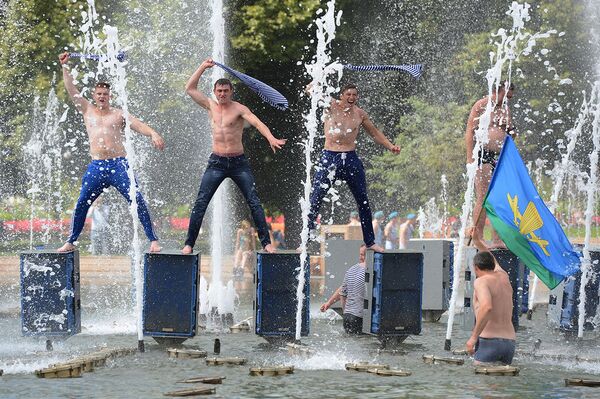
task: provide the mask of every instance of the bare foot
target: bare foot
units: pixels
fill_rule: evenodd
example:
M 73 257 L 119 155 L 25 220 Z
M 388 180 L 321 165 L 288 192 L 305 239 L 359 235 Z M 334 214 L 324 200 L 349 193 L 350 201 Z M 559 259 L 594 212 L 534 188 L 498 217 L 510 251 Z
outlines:
M 149 252 L 160 252 L 162 248 L 160 246 L 158 242 L 159 241 L 151 241 L 150 246 Z
M 180 251 L 184 254 L 191 254 L 193 250 L 193 248 L 189 245 L 185 245 L 183 249 Z
M 380 246 L 376 244 L 373 244 L 373 245 L 367 248 L 367 249 L 372 250 L 376 252 L 382 253 L 385 252 L 383 248 Z
M 57 249 L 57 252 L 63 252 L 61 253 L 71 252 L 75 250 L 77 248 L 71 243 L 67 242 L 61 247 Z
M 264 247 L 264 250 L 268 253 L 272 253 L 276 252 L 275 246 L 274 248 L 272 244 L 268 244 L 268 245 Z

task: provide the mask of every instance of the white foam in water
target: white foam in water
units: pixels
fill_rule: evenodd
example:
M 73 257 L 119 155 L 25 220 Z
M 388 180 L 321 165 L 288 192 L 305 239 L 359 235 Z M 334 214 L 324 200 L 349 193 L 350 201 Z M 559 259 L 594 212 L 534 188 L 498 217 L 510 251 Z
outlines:
M 93 320 L 88 320 L 86 319 L 82 320 L 82 328 L 81 335 L 99 335 L 122 334 L 129 334 L 136 333 L 137 327 L 135 315 L 134 313 L 125 313 L 121 314 L 111 314 L 110 317 L 105 318 L 96 316 Z
M 303 117 L 308 136 L 304 142 L 306 176 L 303 186 L 303 197 L 300 201 L 303 225 L 301 236 L 300 268 L 298 272 L 296 323 L 295 337 L 300 340 L 302 323 L 302 306 L 304 299 L 304 287 L 305 261 L 307 257 L 307 245 L 309 236 L 308 223 L 308 217 L 310 209 L 311 173 L 313 165 L 311 158 L 318 127 L 317 112 L 319 108 L 327 108 L 331 97 L 336 88 L 329 85 L 327 79 L 331 76 L 337 75 L 337 82 L 341 79 L 343 66 L 338 62 L 331 62 L 330 49 L 331 42 L 335 37 L 336 25 L 340 24 L 341 11 L 335 14 L 335 0 L 330 0 L 327 4 L 327 12 L 315 20 L 317 40 L 317 50 L 312 62 L 305 65 L 308 73 L 312 79 L 311 86 L 311 105 L 309 110 Z M 318 15 L 322 10 L 317 11 Z
M 290 357 L 287 362 L 291 365 L 293 365 L 295 369 L 304 370 L 345 370 L 345 363 L 352 363 L 361 360 L 348 355 L 342 351 L 326 351 L 320 350 L 313 355 L 308 357 L 296 356 Z
M 513 2 L 506 14 L 513 18 L 513 25 L 509 33 L 504 29 L 499 29 L 495 35 L 496 41 L 496 51 L 490 54 L 491 67 L 487 70 L 486 77 L 488 85 L 488 99 L 485 110 L 481 117 L 475 132 L 475 144 L 473 152 L 475 155 L 489 141 L 488 132 L 492 109 L 491 96 L 502 81 L 503 68 L 507 70 L 507 79 L 510 83 L 513 61 L 520 57 L 529 55 L 539 39 L 544 39 L 557 32 L 553 31 L 530 34 L 523 30 L 525 22 L 530 19 L 529 12 L 530 7 L 528 3 L 521 4 Z M 471 213 L 474 191 L 474 181 L 477 168 L 477 159 L 467 166 L 467 188 L 465 192 L 461 218 L 461 225 L 458 248 L 456 254 L 453 278 L 454 282 L 449 307 L 446 340 L 451 340 L 456 305 L 464 261 L 466 248 L 465 243 L 465 229 Z M 523 48 L 519 53 L 518 48 Z M 505 102 L 502 106 L 508 106 Z
M 64 362 L 70 358 L 66 355 L 53 354 L 49 356 L 45 353 L 34 361 L 30 361 L 19 359 L 15 359 L 11 362 L 4 363 L 0 365 L 0 369 L 3 369 L 4 375 L 17 374 L 31 374 L 38 370 L 45 368 L 53 364 Z

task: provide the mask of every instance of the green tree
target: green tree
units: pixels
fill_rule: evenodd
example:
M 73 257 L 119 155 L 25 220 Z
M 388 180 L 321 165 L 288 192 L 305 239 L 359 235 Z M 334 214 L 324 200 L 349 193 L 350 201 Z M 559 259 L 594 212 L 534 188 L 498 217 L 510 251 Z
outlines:
M 398 134 L 395 141 L 402 149 L 400 156 L 387 152 L 372 159 L 372 168 L 367 171 L 371 189 L 384 192 L 388 209 L 417 209 L 432 197 L 439 199 L 442 175 L 445 175 L 448 182 L 448 208 L 455 211 L 460 207 L 465 186 L 463 177 L 465 161 L 464 136 L 464 120 L 468 110 L 467 106 L 450 103 L 445 106 L 436 106 L 413 96 L 408 102 L 413 111 L 400 119 Z

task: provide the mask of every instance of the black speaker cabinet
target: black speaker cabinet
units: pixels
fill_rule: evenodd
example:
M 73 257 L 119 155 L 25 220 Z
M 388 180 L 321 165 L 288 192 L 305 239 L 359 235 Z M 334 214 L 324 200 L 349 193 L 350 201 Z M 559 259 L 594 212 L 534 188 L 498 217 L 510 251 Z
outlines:
M 255 285 L 255 298 L 254 302 L 255 320 L 255 333 L 260 336 L 267 337 L 290 338 L 295 337 L 296 325 L 298 277 L 300 266 L 300 254 L 295 251 L 279 251 L 275 253 L 268 253 L 261 251 L 257 253 L 257 266 L 254 279 Z M 310 286 L 310 266 L 307 258 L 305 265 L 304 281 L 301 328 L 301 336 L 307 336 L 309 332 L 310 315 L 309 310 Z
M 397 250 L 380 253 L 367 251 L 367 269 L 365 278 L 366 290 L 365 304 L 363 318 L 363 332 L 380 336 L 403 336 L 421 333 L 423 278 L 423 253 L 415 250 Z
M 146 253 L 144 260 L 143 324 L 144 335 L 155 337 L 177 337 L 188 338 L 195 336 L 198 305 L 198 293 L 200 256 L 197 251 L 189 255 L 184 255 L 177 251 L 163 251 L 159 253 Z
M 66 337 L 79 333 L 81 329 L 79 255 L 78 251 L 63 253 L 52 251 L 26 251 L 20 254 L 21 311 L 22 335 L 29 336 Z

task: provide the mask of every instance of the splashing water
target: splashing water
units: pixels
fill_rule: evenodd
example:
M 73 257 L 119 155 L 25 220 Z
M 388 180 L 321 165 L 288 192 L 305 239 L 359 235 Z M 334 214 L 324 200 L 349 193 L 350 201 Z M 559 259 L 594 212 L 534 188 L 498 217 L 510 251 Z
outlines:
M 424 238 L 427 236 L 435 237 L 441 235 L 443 224 L 443 215 L 441 215 L 434 196 L 424 206 L 419 208 L 417 219 L 419 223 L 419 234 L 420 238 Z
M 573 152 L 581 135 L 585 124 L 588 117 L 590 105 L 586 99 L 584 92 L 580 112 L 573 128 L 566 131 L 565 135 L 567 139 L 567 144 L 565 148 L 565 152 L 561 155 L 561 159 L 560 163 L 556 163 L 554 168 L 551 174 L 554 181 L 553 190 L 548 207 L 551 213 L 555 213 L 558 206 L 558 199 L 563 187 L 564 181 L 569 173 L 579 175 L 580 171 L 571 158 Z M 539 278 L 535 274 L 530 295 L 529 294 L 528 310 L 532 311 L 534 306 L 539 283 Z M 568 214 L 570 214 L 571 199 L 569 197 L 569 210 Z M 557 144 L 562 145 L 562 140 Z
M 307 255 L 307 245 L 309 237 L 308 220 L 310 205 L 311 179 L 310 175 L 313 165 L 311 157 L 315 139 L 317 135 L 318 127 L 317 111 L 321 108 L 327 108 L 332 94 L 335 92 L 335 88 L 329 85 L 327 80 L 330 76 L 337 75 L 337 82 L 341 79 L 343 67 L 338 61 L 331 62 L 331 43 L 335 37 L 336 26 L 340 25 L 341 11 L 335 13 L 335 0 L 330 0 L 327 4 L 327 10 L 324 15 L 316 19 L 315 23 L 316 27 L 317 43 L 316 53 L 312 63 L 305 65 L 307 72 L 312 79 L 311 86 L 311 105 L 309 110 L 303 117 L 308 136 L 304 142 L 306 177 L 303 185 L 304 189 L 304 195 L 300 202 L 303 225 L 301 235 L 300 267 L 298 274 L 296 325 L 295 339 L 300 339 L 302 320 L 302 310 L 304 299 L 303 291 L 305 282 L 304 278 Z M 317 15 L 323 13 L 322 9 L 318 9 Z
M 445 174 L 441 174 L 441 184 L 442 188 L 440 196 L 440 199 L 442 203 L 442 220 L 443 232 L 442 230 L 443 235 L 441 236 L 445 236 L 446 232 L 446 228 L 448 221 L 448 190 L 447 192 L 448 181 Z
M 31 194 L 30 231 L 30 249 L 33 249 L 34 239 L 34 230 L 33 221 L 36 216 L 45 215 L 45 221 L 42 226 L 42 234 L 41 241 L 45 246 L 51 241 L 51 231 L 56 230 L 62 231 L 62 223 L 54 227 L 51 222 L 56 216 L 61 214 L 63 206 L 61 198 L 62 164 L 61 148 L 64 135 L 60 128 L 60 124 L 66 120 L 68 113 L 67 109 L 60 115 L 59 109 L 61 105 L 55 93 L 55 77 L 53 77 L 51 88 L 47 97 L 45 109 L 42 114 L 38 96 L 34 99 L 33 114 L 33 124 L 31 130 L 31 136 L 24 150 L 24 155 L 26 171 L 31 186 L 26 193 Z M 45 199 L 42 204 L 36 202 L 37 193 L 45 193 Z
M 585 214 L 585 235 L 583 253 L 583 257 L 581 265 L 581 277 L 579 295 L 579 304 L 578 337 L 583 337 L 583 330 L 585 319 L 586 291 L 585 287 L 590 279 L 595 277 L 591 265 L 590 249 L 591 229 L 592 219 L 596 202 L 598 174 L 598 164 L 600 148 L 600 79 L 594 83 L 590 101 L 591 105 L 589 114 L 593 115 L 592 128 L 592 133 L 593 149 L 589 156 L 590 162 L 590 167 L 589 178 L 586 185 L 587 198 L 587 202 Z

